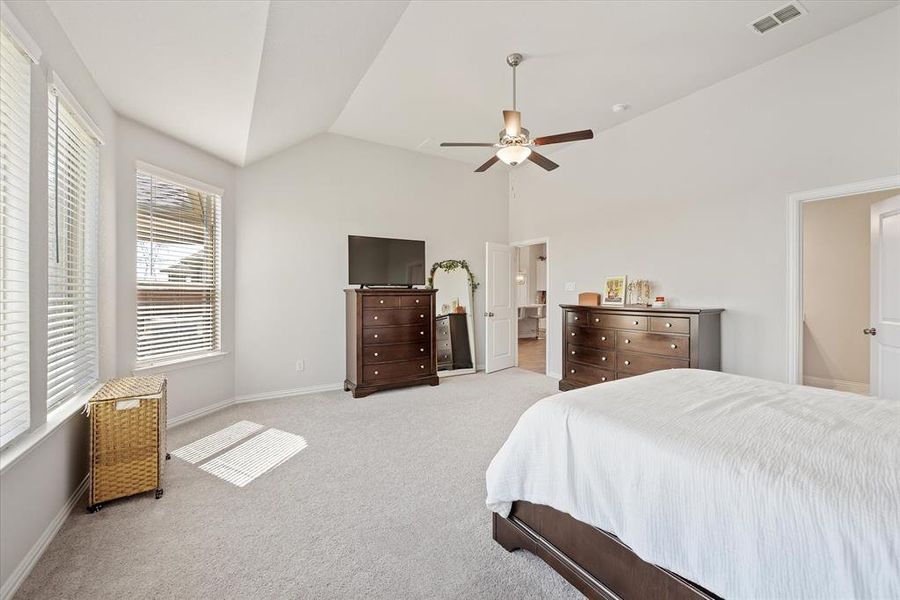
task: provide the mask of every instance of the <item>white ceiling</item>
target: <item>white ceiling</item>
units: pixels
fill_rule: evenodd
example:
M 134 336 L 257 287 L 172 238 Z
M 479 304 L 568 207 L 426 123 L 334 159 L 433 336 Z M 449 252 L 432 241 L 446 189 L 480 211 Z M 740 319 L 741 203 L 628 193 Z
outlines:
M 894 5 L 897 1 L 802 1 L 809 13 L 760 37 L 747 24 L 786 3 L 782 1 L 678 2 L 436 2 L 374 1 L 321 2 L 241 0 L 112 2 L 91 0 L 49 0 L 50 7 L 116 111 L 242 166 L 326 131 L 481 164 L 487 149 L 440 149 L 439 141 L 495 141 L 502 124 L 500 111 L 511 106 L 511 72 L 504 62 L 506 54 L 518 50 L 527 58 L 519 70 L 519 104 L 525 126 L 536 136 L 593 127 L 595 134 L 752 67 Z M 609 108 L 618 102 L 632 105 L 630 111 L 614 114 Z

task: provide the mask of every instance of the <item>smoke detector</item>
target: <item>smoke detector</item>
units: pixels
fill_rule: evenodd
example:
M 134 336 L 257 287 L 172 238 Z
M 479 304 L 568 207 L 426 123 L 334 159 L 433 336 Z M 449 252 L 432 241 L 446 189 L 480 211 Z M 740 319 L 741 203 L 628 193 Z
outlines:
M 777 9 L 755 20 L 750 26 L 753 30 L 762 35 L 783 24 L 809 13 L 799 2 L 793 2 Z

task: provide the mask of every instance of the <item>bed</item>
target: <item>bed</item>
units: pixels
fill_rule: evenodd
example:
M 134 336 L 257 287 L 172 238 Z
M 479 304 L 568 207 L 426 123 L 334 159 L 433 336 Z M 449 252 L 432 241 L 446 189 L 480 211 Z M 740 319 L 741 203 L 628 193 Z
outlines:
M 900 598 L 900 403 L 851 394 L 777 383 L 698 369 L 678 369 L 592 386 L 543 399 L 526 411 L 487 469 L 487 505 L 493 512 L 493 538 L 508 550 L 523 548 L 537 554 L 590 598 L 629 599 Z

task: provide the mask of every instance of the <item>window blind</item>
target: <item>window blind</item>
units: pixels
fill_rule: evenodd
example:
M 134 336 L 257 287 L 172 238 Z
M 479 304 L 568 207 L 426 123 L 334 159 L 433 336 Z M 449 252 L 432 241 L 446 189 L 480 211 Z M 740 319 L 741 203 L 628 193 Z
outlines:
M 0 27 L 0 447 L 5 446 L 21 433 L 28 430 L 30 423 L 29 377 L 28 246 L 30 76 L 31 60 L 4 27 Z
M 76 111 L 61 94 L 50 93 L 49 98 L 49 151 L 48 155 L 49 195 L 48 366 L 47 403 L 52 408 L 98 381 L 97 252 L 97 231 L 99 188 L 99 143 L 83 124 Z
M 221 197 L 138 169 L 137 175 L 137 363 L 143 365 L 164 362 L 220 350 L 220 213 Z

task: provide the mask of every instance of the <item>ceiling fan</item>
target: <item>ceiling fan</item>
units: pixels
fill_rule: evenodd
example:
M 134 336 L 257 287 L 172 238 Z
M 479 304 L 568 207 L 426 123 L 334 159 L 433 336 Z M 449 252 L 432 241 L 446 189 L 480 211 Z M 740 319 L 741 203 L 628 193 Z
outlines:
M 548 171 L 556 169 L 559 165 L 546 157 L 534 151 L 533 147 L 573 141 L 592 139 L 594 134 L 590 129 L 579 131 L 532 138 L 529 131 L 521 126 L 521 113 L 516 110 L 516 69 L 523 59 L 522 54 L 514 53 L 506 57 L 506 62 L 513 70 L 513 110 L 503 110 L 505 128 L 499 132 L 499 143 L 443 142 L 440 147 L 492 147 L 497 148 L 496 154 L 474 171 L 479 173 L 485 171 L 498 161 L 514 166 L 527 159 Z

